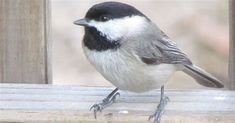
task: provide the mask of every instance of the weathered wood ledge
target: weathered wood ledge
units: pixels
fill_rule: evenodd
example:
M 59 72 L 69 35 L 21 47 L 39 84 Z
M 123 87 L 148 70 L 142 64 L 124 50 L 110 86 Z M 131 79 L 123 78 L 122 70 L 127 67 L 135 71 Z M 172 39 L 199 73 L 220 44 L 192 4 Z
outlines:
M 0 84 L 0 123 L 11 122 L 26 122 L 30 123 L 35 122 L 48 122 L 79 123 L 104 122 L 108 123 L 113 122 L 127 123 L 152 122 L 154 121 L 148 121 L 148 117 L 155 109 L 159 100 L 159 90 L 152 91 L 147 93 L 138 94 L 121 91 L 121 96 L 115 104 L 105 110 L 101 113 L 98 113 L 98 118 L 94 120 L 93 113 L 89 111 L 91 105 L 102 100 L 105 96 L 111 92 L 113 88 L 103 87 L 92 87 L 70 86 L 47 85 L 27 84 Z M 167 105 L 165 113 L 162 119 L 163 123 L 235 123 L 235 91 L 213 90 L 166 90 L 166 95 L 168 95 L 171 101 Z

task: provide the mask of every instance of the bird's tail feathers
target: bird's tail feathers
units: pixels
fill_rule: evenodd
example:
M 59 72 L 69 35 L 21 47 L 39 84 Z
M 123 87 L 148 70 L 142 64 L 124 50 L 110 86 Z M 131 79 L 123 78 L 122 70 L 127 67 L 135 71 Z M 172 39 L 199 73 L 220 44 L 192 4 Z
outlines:
M 204 70 L 194 65 L 184 65 L 185 69 L 183 70 L 184 72 L 192 77 L 200 84 L 207 87 L 219 88 L 223 88 L 224 87 L 222 83 L 221 85 L 221 81 L 216 78 Z

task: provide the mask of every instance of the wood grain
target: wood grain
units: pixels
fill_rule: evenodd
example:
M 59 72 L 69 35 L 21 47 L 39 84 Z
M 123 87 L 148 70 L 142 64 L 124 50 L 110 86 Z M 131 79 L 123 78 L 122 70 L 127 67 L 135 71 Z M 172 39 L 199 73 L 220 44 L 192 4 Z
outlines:
M 230 82 L 229 85 L 229 89 L 234 90 L 235 90 L 235 1 L 233 0 L 229 0 L 229 22 L 230 34 L 229 51 L 229 78 Z
M 48 49 L 50 44 L 49 40 L 49 27 L 50 29 L 49 20 L 49 14 L 48 0 L 0 0 L 0 62 L 0 82 L 4 82 L 23 83 L 48 83 L 51 75 L 50 72 L 49 56 Z
M 74 123 L 94 123 L 98 122 L 131 123 L 154 122 L 147 120 L 149 115 L 152 114 L 158 103 L 160 94 L 158 89 L 150 92 L 138 94 L 134 93 L 120 91 L 121 95 L 118 99 L 116 103 L 106 109 L 102 113 L 98 113 L 98 119 L 94 119 L 93 114 L 89 109 L 91 105 L 100 101 L 113 90 L 112 88 L 102 87 L 91 87 L 69 86 L 43 85 L 28 84 L 0 84 L 0 122 L 28 122 L 32 123 L 37 122 L 49 123 L 53 122 Z M 166 95 L 172 100 L 168 103 L 163 119 L 163 123 L 234 123 L 235 119 L 235 92 L 231 91 L 215 90 L 167 90 Z

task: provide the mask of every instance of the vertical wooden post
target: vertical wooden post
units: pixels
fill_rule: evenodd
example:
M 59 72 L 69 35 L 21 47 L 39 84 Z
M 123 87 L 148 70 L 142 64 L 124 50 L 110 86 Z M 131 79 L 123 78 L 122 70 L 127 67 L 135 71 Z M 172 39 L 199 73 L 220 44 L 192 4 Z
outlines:
M 229 21 L 230 26 L 229 24 L 230 30 L 230 40 L 229 47 L 230 45 L 229 52 L 229 78 L 230 82 L 229 85 L 229 89 L 230 89 L 234 90 L 235 88 L 235 0 L 230 0 L 229 3 L 229 19 L 230 23 Z
M 49 4 L 49 0 L 0 0 L 0 82 L 15 83 L 40 83 L 45 84 L 51 82 L 50 56 L 49 27 L 49 18 L 50 12 L 48 2 Z

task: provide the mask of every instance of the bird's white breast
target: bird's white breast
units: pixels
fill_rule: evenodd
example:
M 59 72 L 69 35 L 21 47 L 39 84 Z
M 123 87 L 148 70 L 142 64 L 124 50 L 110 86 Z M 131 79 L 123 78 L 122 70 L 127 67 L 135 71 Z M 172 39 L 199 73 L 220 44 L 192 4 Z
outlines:
M 147 65 L 143 63 L 138 58 L 132 57 L 134 56 L 121 50 L 108 50 L 99 52 L 90 50 L 85 47 L 83 47 L 85 54 L 86 55 L 88 59 L 103 76 L 114 85 L 120 89 L 122 90 L 126 90 L 135 92 L 139 92 L 148 91 L 156 88 L 160 88 L 172 75 L 176 70 L 175 66 L 173 65 L 168 64 L 154 65 Z

